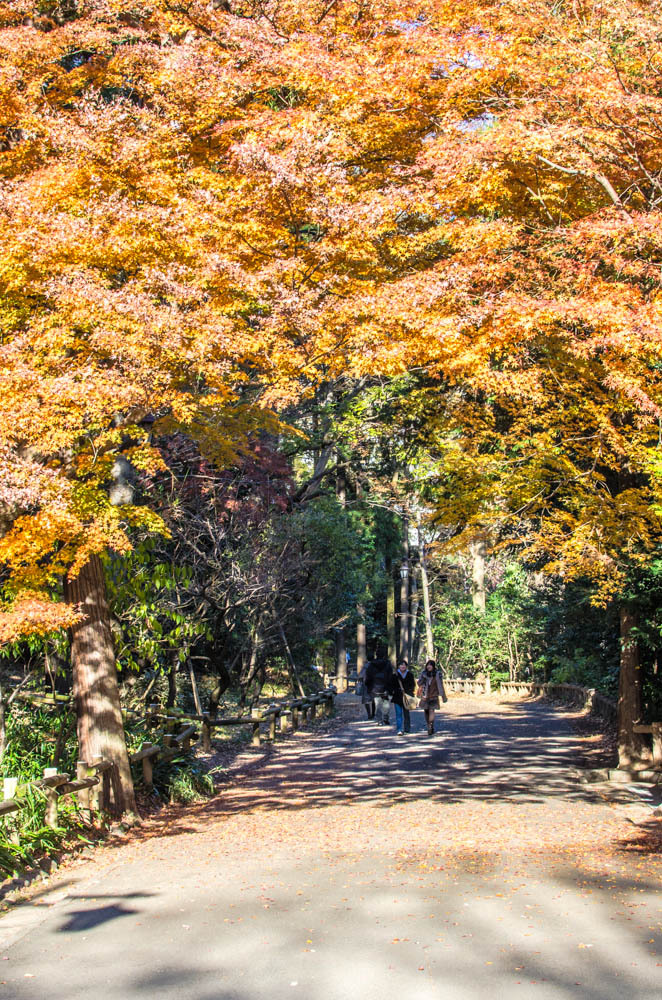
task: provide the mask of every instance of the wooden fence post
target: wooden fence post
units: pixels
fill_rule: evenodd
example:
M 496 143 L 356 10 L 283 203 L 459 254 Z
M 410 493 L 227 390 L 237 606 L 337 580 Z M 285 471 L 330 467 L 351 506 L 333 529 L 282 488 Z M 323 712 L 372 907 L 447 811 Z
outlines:
M 103 786 L 100 775 L 98 775 L 94 766 L 103 763 L 103 756 L 94 756 L 90 762 L 88 769 L 88 777 L 99 777 L 99 783 L 90 788 L 90 803 L 91 807 L 95 812 L 99 813 L 105 808 L 105 804 L 103 800 Z
M 77 797 L 80 810 L 84 820 L 91 823 L 90 800 L 90 788 L 84 788 L 77 791 Z M 89 770 L 86 761 L 77 761 L 76 774 L 77 780 L 82 780 L 88 777 Z
M 261 739 L 260 732 L 260 714 L 259 709 L 253 707 L 251 714 L 253 720 L 251 744 L 253 746 L 260 746 Z
M 8 777 L 3 779 L 3 799 L 10 799 L 14 797 L 18 784 L 18 778 Z
M 150 791 L 153 789 L 153 767 L 152 758 L 146 755 L 142 760 L 143 778 L 146 789 Z M 142 748 L 143 750 L 152 748 L 153 744 L 148 742 L 144 742 Z
M 176 719 L 168 719 L 166 722 L 163 738 L 163 747 L 171 747 L 177 724 Z
M 209 715 L 205 713 L 202 720 L 202 747 L 204 752 L 211 752 L 212 748 L 211 737 L 211 728 Z
M 652 725 L 652 744 L 653 764 L 655 768 L 662 768 L 662 722 L 654 722 Z
M 18 785 L 18 778 L 11 778 L 3 778 L 3 799 L 13 799 Z M 9 841 L 17 845 L 20 843 L 20 840 L 16 826 L 11 822 L 7 836 Z
M 58 794 L 56 786 L 46 786 L 44 789 L 46 800 L 45 822 L 48 827 L 53 828 L 57 827 L 58 815 Z M 54 777 L 58 772 L 57 768 L 45 768 L 43 771 L 43 778 Z

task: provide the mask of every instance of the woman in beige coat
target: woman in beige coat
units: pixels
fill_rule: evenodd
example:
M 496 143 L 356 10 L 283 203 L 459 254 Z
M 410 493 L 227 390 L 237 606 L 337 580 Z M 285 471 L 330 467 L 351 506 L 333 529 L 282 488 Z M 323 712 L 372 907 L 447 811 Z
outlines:
M 434 722 L 435 712 L 439 707 L 440 700 L 445 703 L 448 699 L 445 690 L 441 673 L 436 668 L 435 661 L 430 659 L 425 663 L 425 668 L 419 679 L 417 693 L 420 700 L 420 705 L 423 709 L 427 725 L 428 736 L 432 736 L 434 732 Z

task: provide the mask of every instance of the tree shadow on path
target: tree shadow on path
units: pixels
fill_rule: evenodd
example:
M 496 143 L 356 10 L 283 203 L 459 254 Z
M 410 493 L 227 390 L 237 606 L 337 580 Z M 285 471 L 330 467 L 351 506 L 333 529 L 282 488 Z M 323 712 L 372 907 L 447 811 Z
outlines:
M 259 770 L 222 788 L 214 799 L 202 805 L 186 809 L 179 821 L 170 816 L 166 824 L 154 823 L 147 836 L 195 831 L 197 825 L 215 818 L 266 811 L 320 810 L 329 807 L 351 807 L 357 803 L 387 809 L 399 804 L 423 802 L 445 804 L 475 801 L 540 805 L 551 800 L 568 803 L 605 804 L 605 791 L 581 780 L 587 738 L 577 734 L 566 716 L 544 702 L 501 703 L 452 699 L 447 713 L 439 713 L 433 738 L 426 736 L 421 712 L 412 713 L 412 734 L 397 736 L 393 727 L 382 727 L 360 718 L 324 734 L 304 732 L 280 745 Z M 612 801 L 619 791 L 609 791 Z
M 551 797 L 584 802 L 600 802 L 604 799 L 596 789 L 580 781 L 583 741 L 572 730 L 567 720 L 547 706 L 535 703 L 438 716 L 436 734 L 430 739 L 423 731 L 420 713 L 415 714 L 415 731 L 404 737 L 368 721 L 354 722 L 339 732 L 310 741 L 305 746 L 285 747 L 250 781 L 249 801 L 244 797 L 224 794 L 210 807 L 227 810 L 322 808 L 329 805 L 350 805 L 359 800 L 383 807 L 424 799 L 442 803 L 460 802 L 470 799 L 539 803 Z

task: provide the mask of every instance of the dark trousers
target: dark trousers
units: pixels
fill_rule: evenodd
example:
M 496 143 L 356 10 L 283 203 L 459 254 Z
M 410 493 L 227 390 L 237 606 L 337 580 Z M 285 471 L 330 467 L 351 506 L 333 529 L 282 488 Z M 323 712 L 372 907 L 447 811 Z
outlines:
M 363 703 L 366 710 L 367 718 L 370 719 L 374 719 L 375 715 L 375 704 L 373 699 L 372 701 Z

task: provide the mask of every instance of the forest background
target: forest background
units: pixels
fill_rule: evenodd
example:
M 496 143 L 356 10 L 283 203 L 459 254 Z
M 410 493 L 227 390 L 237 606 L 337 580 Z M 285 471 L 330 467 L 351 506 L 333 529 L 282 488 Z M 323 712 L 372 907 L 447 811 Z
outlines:
M 660 718 L 662 370 L 660 315 L 662 124 L 660 3 L 635 1 L 403 2 L 392 0 L 150 0 L 15 0 L 0 4 L 0 285 L 0 483 L 3 673 L 2 752 L 16 767 L 53 751 L 110 757 L 117 765 L 116 807 L 135 809 L 121 706 L 158 694 L 172 706 L 193 674 L 212 712 L 228 697 L 247 710 L 265 686 L 310 686 L 324 670 L 339 678 L 383 647 L 416 663 L 433 654 L 449 675 L 575 681 L 618 696 L 620 761 L 635 761 L 643 750 L 633 724 Z M 76 713 L 57 738 L 15 694 L 42 685 L 74 693 Z

